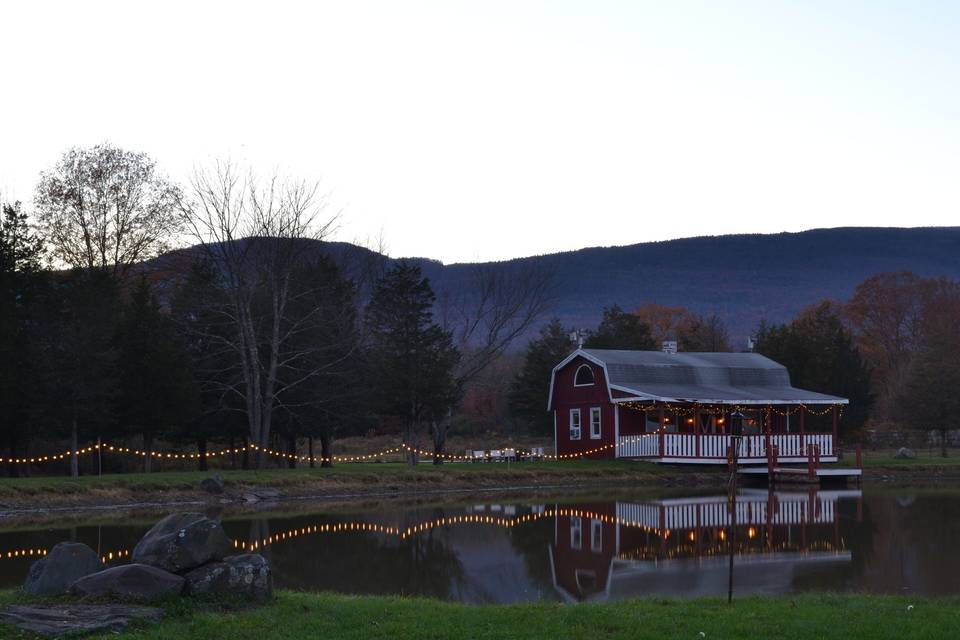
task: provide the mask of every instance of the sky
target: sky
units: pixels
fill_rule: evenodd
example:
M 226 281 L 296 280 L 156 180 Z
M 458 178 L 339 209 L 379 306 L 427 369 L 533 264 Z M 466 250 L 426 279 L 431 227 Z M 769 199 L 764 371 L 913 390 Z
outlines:
M 340 218 L 336 239 L 374 243 L 381 237 L 390 256 L 426 256 L 448 262 L 497 260 L 595 246 L 620 245 L 698 235 L 794 231 L 827 226 L 960 226 L 960 3 L 923 1 L 727 2 L 482 1 L 206 2 L 33 2 L 0 4 L 0 193 L 29 202 L 40 171 L 51 168 L 66 148 L 105 142 L 150 154 L 169 177 L 186 183 L 195 168 L 225 157 L 257 169 L 320 180 Z

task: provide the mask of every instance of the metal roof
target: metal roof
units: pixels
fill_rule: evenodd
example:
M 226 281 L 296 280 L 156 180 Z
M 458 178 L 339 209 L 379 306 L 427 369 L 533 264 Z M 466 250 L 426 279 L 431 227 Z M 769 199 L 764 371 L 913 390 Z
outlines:
M 791 385 L 788 371 L 784 366 L 764 356 L 754 353 L 715 353 L 681 352 L 673 354 L 656 351 L 581 349 L 574 353 L 564 363 L 579 354 L 604 366 L 609 387 L 631 394 L 638 398 L 665 401 L 731 404 L 847 404 L 848 399 L 796 388 Z

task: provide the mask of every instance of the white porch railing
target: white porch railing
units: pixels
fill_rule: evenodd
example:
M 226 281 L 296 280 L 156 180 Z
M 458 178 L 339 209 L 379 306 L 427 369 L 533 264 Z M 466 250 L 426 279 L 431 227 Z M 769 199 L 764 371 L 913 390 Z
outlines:
M 705 435 L 666 433 L 634 436 L 620 436 L 616 452 L 616 457 L 639 457 L 704 459 L 726 460 L 731 435 Z M 778 447 L 778 458 L 806 458 L 809 445 L 818 445 L 822 456 L 834 456 L 832 434 L 809 434 L 773 434 L 768 437 L 770 445 Z M 742 459 L 766 459 L 768 435 L 748 435 L 741 438 L 738 457 Z

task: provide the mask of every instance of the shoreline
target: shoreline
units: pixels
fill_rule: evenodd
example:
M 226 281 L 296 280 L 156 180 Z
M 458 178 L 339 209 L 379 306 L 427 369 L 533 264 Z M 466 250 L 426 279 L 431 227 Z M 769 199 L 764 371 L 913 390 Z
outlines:
M 586 461 L 574 463 L 525 463 L 521 468 L 486 465 L 423 465 L 413 468 L 398 464 L 375 464 L 335 467 L 331 469 L 276 469 L 260 471 L 157 472 L 152 474 L 121 474 L 109 476 L 72 478 L 64 477 L 0 479 L 0 521 L 45 514 L 74 514 L 137 510 L 166 511 L 187 508 L 244 508 L 256 510 L 284 503 L 334 503 L 450 497 L 465 498 L 473 495 L 550 493 L 619 488 L 658 489 L 725 490 L 725 469 L 692 469 L 622 461 Z M 885 487 L 938 485 L 946 481 L 960 481 L 960 466 L 899 465 L 864 468 L 863 484 Z M 219 473 L 224 479 L 224 491 L 220 494 L 205 493 L 199 489 L 200 481 Z

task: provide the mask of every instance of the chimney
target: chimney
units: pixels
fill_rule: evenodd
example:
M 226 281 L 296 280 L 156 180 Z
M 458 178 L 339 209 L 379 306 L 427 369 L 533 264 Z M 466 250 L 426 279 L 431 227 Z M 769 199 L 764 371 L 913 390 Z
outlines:
M 670 354 L 676 354 L 678 350 L 678 345 L 677 341 L 673 340 L 666 340 L 662 342 L 662 352 Z

